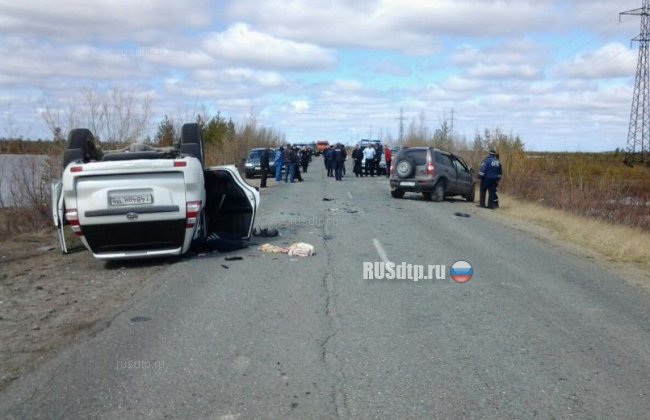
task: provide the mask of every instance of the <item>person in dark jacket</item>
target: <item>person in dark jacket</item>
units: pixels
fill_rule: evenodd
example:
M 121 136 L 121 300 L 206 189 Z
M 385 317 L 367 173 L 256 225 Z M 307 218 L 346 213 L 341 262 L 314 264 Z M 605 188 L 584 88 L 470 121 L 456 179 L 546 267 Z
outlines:
M 375 148 L 375 155 L 374 159 L 371 160 L 370 163 L 372 165 L 372 169 L 377 176 L 379 176 L 380 175 L 379 170 L 379 162 L 381 159 L 381 155 L 379 151 L 382 149 L 376 144 L 372 145 L 372 146 L 374 150 Z
M 285 183 L 288 183 L 290 178 L 293 183 L 295 180 L 295 174 L 296 158 L 295 153 L 292 147 L 289 144 L 285 149 L 284 157 L 285 165 Z
M 302 149 L 300 156 L 300 160 L 302 168 L 304 173 L 307 173 L 309 163 L 311 159 L 311 157 L 309 153 L 307 148 L 306 147 Z
M 358 143 L 352 153 L 352 158 L 354 161 L 354 167 L 353 171 L 356 177 L 363 177 L 362 167 L 363 153 L 360 148 L 360 147 Z
M 335 163 L 334 154 L 334 145 L 330 145 L 328 149 L 326 150 L 324 154 L 324 158 L 326 162 L 327 174 L 328 177 L 334 177 L 334 167 Z
M 339 143 L 333 148 L 334 159 L 335 175 L 336 181 L 342 181 L 342 176 L 343 168 L 347 155 L 347 153 L 343 145 Z
M 496 189 L 501 178 L 502 174 L 502 168 L 500 163 L 496 156 L 496 151 L 491 149 L 488 155 L 481 164 L 478 176 L 481 181 L 480 188 L 479 204 L 478 207 L 493 209 L 496 209 Z M 488 193 L 488 202 L 486 207 L 485 201 L 486 195 L 486 190 Z
M 268 148 L 265 148 L 260 158 L 261 180 L 260 184 L 260 188 L 267 188 L 267 176 L 270 166 L 269 167 L 270 152 Z
M 292 178 L 292 182 L 294 182 L 294 180 L 298 180 L 299 182 L 303 182 L 303 179 L 301 175 L 300 168 L 300 150 L 298 147 L 294 147 L 294 155 L 295 163 L 294 167 L 295 167 L 294 177 Z
M 324 165 L 328 175 L 326 176 L 329 176 L 329 159 L 328 161 L 327 156 L 329 149 L 330 148 L 326 148 L 321 154 L 323 157 L 323 159 Z

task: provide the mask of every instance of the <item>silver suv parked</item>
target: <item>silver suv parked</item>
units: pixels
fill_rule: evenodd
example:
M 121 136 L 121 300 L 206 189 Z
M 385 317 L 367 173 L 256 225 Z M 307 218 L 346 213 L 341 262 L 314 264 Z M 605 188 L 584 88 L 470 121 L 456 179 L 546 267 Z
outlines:
M 475 190 L 474 171 L 461 157 L 449 152 L 427 147 L 402 148 L 396 157 L 392 159 L 390 178 L 391 195 L 395 198 L 402 198 L 406 192 L 412 192 L 421 193 L 426 200 L 443 201 L 446 196 L 461 196 L 470 202 L 474 201 Z

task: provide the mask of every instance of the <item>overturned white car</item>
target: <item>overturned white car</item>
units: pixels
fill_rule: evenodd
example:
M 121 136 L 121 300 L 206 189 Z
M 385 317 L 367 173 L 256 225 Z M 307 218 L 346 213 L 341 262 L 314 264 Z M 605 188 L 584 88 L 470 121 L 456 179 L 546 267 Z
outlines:
M 201 128 L 198 124 L 185 124 L 182 128 L 181 142 L 177 147 L 157 148 L 142 144 L 134 144 L 124 149 L 102 152 L 96 149 L 92 133 L 86 129 L 75 129 L 70 132 L 64 159 L 64 169 L 61 181 L 53 185 L 52 204 L 54 220 L 63 252 L 68 252 L 63 227 L 68 224 L 85 246 L 99 259 L 127 259 L 181 255 L 188 251 L 193 241 L 203 239 L 214 232 L 244 239 L 250 238 L 260 199 L 257 189 L 247 184 L 234 166 L 220 166 L 205 168 Z

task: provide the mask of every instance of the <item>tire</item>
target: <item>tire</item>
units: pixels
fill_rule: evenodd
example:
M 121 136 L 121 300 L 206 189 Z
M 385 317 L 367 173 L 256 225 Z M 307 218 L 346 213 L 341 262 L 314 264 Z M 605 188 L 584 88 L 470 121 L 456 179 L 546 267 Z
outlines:
M 397 189 L 398 190 L 395 190 L 391 191 L 391 195 L 393 198 L 400 199 L 404 197 L 405 191 Z
M 85 163 L 94 159 L 98 159 L 99 155 L 94 141 L 94 136 L 90 130 L 83 128 L 77 128 L 71 130 L 68 137 L 68 145 L 63 158 L 63 168 L 65 169 L 72 162 L 80 161 Z
M 408 158 L 403 158 L 398 161 L 395 167 L 395 172 L 398 178 L 403 179 L 412 178 L 414 174 L 415 170 L 415 163 L 412 159 Z
M 431 201 L 432 199 L 432 193 L 430 192 L 422 192 L 423 197 L 425 201 Z
M 444 180 L 440 180 L 436 185 L 434 188 L 433 195 L 433 200 L 436 202 L 440 202 L 444 201 L 445 193 L 445 184 Z
M 198 159 L 203 167 L 205 163 L 204 152 L 204 147 L 202 137 L 202 129 L 200 125 L 196 123 L 189 123 L 182 126 L 181 135 L 181 144 L 180 149 L 182 154 L 194 157 Z
M 472 184 L 471 188 L 469 192 L 465 197 L 467 202 L 471 202 L 470 203 L 475 201 L 475 184 Z

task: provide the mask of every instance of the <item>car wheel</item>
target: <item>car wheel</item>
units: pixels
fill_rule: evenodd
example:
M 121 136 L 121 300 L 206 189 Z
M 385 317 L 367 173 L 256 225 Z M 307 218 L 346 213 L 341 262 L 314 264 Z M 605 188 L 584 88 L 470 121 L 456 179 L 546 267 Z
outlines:
M 466 196 L 465 199 L 466 197 L 467 202 L 474 202 L 475 200 L 475 186 L 473 183 L 469 192 Z
M 413 176 L 415 169 L 415 165 L 414 161 L 408 158 L 405 158 L 398 161 L 395 167 L 395 171 L 398 177 L 402 179 L 409 178 Z
M 391 196 L 394 198 L 400 199 L 404 197 L 405 191 L 397 189 L 392 191 L 391 192 Z
M 68 138 L 68 145 L 63 158 L 63 167 L 65 168 L 70 162 L 79 161 L 87 162 L 93 159 L 99 159 L 98 152 L 96 148 L 93 135 L 91 131 L 85 128 L 78 128 L 70 131 Z
M 181 145 L 180 149 L 182 154 L 194 157 L 200 161 L 202 166 L 205 164 L 204 153 L 204 149 L 202 137 L 202 129 L 200 125 L 196 123 L 189 123 L 182 126 L 181 135 Z
M 433 200 L 436 202 L 441 202 L 444 200 L 445 194 L 445 185 L 444 181 L 440 180 L 436 185 L 433 192 Z
M 432 197 L 432 193 L 430 192 L 422 192 L 423 197 L 425 201 L 431 201 Z

